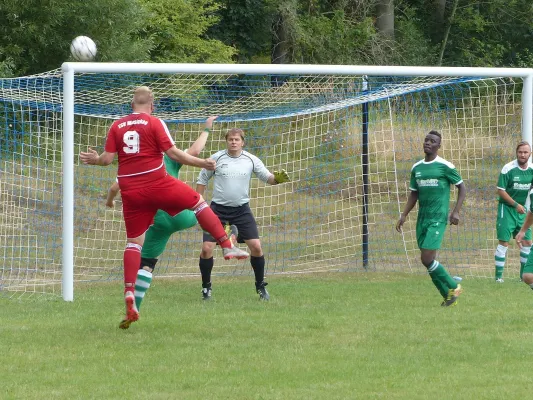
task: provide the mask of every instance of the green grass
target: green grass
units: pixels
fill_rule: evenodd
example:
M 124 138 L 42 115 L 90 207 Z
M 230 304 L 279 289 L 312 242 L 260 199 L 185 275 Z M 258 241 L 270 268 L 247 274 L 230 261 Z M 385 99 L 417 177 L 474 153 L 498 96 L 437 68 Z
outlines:
M 438 294 L 427 276 L 368 273 L 338 273 L 297 276 L 273 276 L 269 278 L 272 300 L 267 303 L 259 301 L 254 291 L 251 277 L 215 278 L 212 302 L 202 302 L 198 280 L 155 280 L 141 310 L 141 319 L 125 332 L 117 328 L 123 312 L 120 283 L 78 286 L 74 303 L 34 298 L 22 300 L 0 300 L 0 352 L 2 359 L 2 399 L 202 399 L 427 399 L 436 398 L 473 399 L 524 399 L 530 396 L 531 360 L 527 346 L 533 339 L 530 323 L 533 301 L 531 290 L 510 278 L 501 286 L 489 280 L 464 280 L 465 293 L 456 308 L 441 308 Z

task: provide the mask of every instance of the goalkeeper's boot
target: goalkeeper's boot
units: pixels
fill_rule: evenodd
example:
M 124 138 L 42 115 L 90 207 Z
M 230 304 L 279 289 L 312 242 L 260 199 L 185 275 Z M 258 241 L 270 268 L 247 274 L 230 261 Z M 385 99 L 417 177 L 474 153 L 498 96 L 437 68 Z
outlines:
M 460 284 L 458 284 L 456 289 L 450 289 L 446 299 L 445 299 L 441 305 L 445 307 L 455 306 L 457 304 L 457 300 L 463 290 Z
M 139 313 L 136 306 L 135 301 L 134 293 L 130 291 L 125 293 L 126 314 L 126 318 L 122 320 L 118 327 L 121 329 L 128 329 L 132 323 L 139 319 Z
M 245 251 L 244 251 L 232 244 L 232 248 L 223 248 L 224 259 L 226 260 L 235 259 L 233 258 L 240 260 L 245 259 L 249 257 L 249 254 Z
M 498 283 L 504 283 L 504 279 L 503 278 L 499 278 L 495 280 L 497 284 Z
M 268 301 L 270 298 L 268 291 L 266 289 L 267 283 L 263 281 L 264 282 L 258 283 L 260 284 L 256 283 L 256 291 L 259 295 L 260 300 Z
M 210 300 L 211 298 L 212 291 L 211 287 L 211 283 L 207 283 L 209 284 L 202 284 L 202 296 L 203 300 Z

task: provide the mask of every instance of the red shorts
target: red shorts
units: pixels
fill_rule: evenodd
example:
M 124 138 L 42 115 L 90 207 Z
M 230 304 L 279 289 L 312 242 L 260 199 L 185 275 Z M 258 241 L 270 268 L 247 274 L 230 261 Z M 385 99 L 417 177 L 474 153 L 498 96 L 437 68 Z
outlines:
M 126 228 L 127 238 L 135 238 L 141 236 L 149 227 L 153 223 L 153 219 L 158 209 L 163 210 L 173 216 L 184 210 L 193 208 L 199 201 L 200 195 L 189 186 L 183 182 L 169 175 L 163 177 L 144 187 L 123 191 L 121 193 L 123 208 L 123 214 Z

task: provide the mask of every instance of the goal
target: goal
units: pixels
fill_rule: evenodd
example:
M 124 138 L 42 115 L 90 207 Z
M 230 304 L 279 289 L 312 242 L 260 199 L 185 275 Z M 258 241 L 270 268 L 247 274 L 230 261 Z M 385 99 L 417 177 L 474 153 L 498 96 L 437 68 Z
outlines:
M 166 121 L 179 147 L 185 149 L 195 140 L 207 116 L 219 114 L 202 157 L 224 148 L 224 133 L 231 127 L 241 127 L 246 133 L 245 148 L 260 157 L 271 171 L 283 168 L 291 174 L 292 182 L 271 187 L 253 178 L 250 205 L 256 217 L 265 254 L 267 274 L 316 273 L 330 271 L 370 271 L 423 273 L 415 238 L 415 209 L 400 234 L 393 229 L 408 195 L 409 174 L 412 164 L 423 157 L 422 141 L 426 133 L 434 129 L 443 134 L 442 156 L 455 164 L 469 189 L 459 225 L 448 228 L 438 259 L 454 274 L 469 277 L 492 277 L 495 250 L 496 184 L 501 167 L 514 158 L 515 145 L 522 139 L 531 142 L 533 69 L 521 69 L 275 65 L 65 63 L 62 69 L 27 77 L 0 80 L 1 103 L 0 124 L 0 240 L 3 255 L 0 267 L 0 293 L 10 296 L 54 294 L 73 301 L 75 283 L 122 279 L 122 255 L 126 239 L 119 200 L 114 209 L 105 208 L 106 191 L 115 180 L 116 164 L 108 167 L 84 166 L 77 155 L 90 146 L 101 153 L 110 123 L 129 112 L 133 88 L 142 84 L 152 87 L 157 101 L 155 114 Z M 174 235 L 156 269 L 158 276 L 197 276 L 202 231 L 197 227 Z M 249 261 L 226 261 L 217 253 L 214 274 L 251 274 Z M 180 178 L 194 187 L 199 169 L 185 166 Z M 518 250 L 515 259 L 511 253 L 506 268 L 518 270 Z

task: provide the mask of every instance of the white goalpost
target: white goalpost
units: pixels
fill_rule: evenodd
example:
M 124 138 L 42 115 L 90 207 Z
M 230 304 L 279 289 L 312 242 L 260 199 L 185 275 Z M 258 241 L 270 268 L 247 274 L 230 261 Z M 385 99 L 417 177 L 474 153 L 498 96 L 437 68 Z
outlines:
M 465 277 L 492 277 L 494 268 L 496 197 L 496 183 L 501 166 L 513 159 L 516 144 L 522 139 L 532 143 L 533 69 L 300 65 L 151 64 L 107 63 L 64 63 L 61 69 L 29 77 L 0 79 L 1 123 L 0 146 L 0 241 L 4 257 L 0 270 L 0 295 L 56 294 L 72 302 L 75 283 L 122 279 L 122 253 L 126 241 L 119 200 L 114 210 L 105 207 L 105 194 L 115 178 L 116 164 L 106 168 L 81 165 L 77 154 L 89 146 L 101 153 L 110 122 L 130 112 L 132 90 L 139 85 L 151 86 L 157 99 L 155 115 L 165 120 L 179 148 L 185 149 L 195 140 L 207 116 L 219 114 L 202 157 L 224 148 L 224 133 L 231 127 L 241 127 L 246 133 L 246 149 L 259 156 L 271 171 L 283 168 L 291 174 L 292 182 L 271 187 L 253 179 L 250 204 L 256 217 L 265 254 L 267 274 L 312 273 L 331 271 L 425 272 L 420 264 L 415 235 L 416 212 L 412 212 L 401 236 L 393 229 L 407 197 L 410 166 L 423 157 L 422 141 L 426 133 L 434 129 L 443 134 L 441 156 L 454 163 L 464 179 L 468 191 L 459 226 L 449 227 L 438 259 L 453 273 Z M 154 273 L 160 276 L 197 276 L 202 231 L 197 227 L 174 234 Z M 214 274 L 250 274 L 248 261 L 227 262 L 217 253 Z M 194 187 L 199 170 L 185 166 L 179 177 Z M 510 254 L 506 268 L 518 270 L 518 255 Z

